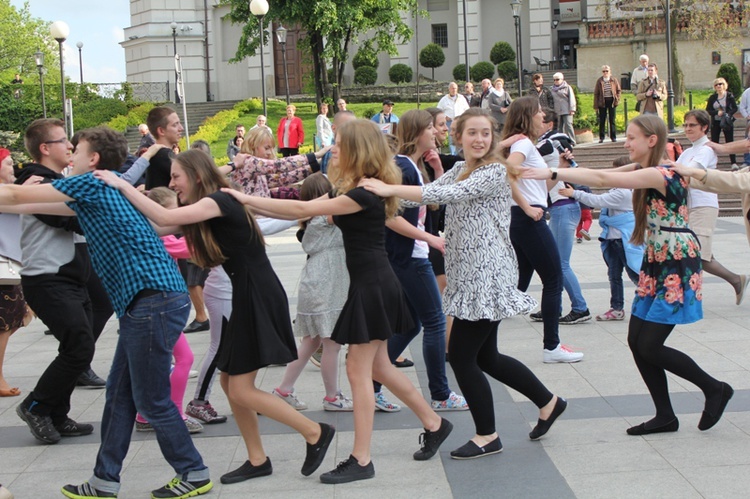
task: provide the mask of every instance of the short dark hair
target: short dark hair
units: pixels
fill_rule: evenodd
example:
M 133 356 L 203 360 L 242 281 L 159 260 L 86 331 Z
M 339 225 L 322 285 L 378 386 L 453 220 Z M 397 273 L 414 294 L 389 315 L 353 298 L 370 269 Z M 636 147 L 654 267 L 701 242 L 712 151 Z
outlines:
M 708 112 L 702 109 L 694 109 L 685 113 L 683 121 L 692 116 L 697 122 L 703 131 L 707 133 L 710 128 L 711 124 L 711 118 Z
M 190 148 L 193 149 L 197 149 L 201 150 L 210 156 L 211 155 L 210 146 L 207 141 L 200 139 L 199 139 L 192 142 Z M 241 126 L 243 125 L 238 125 Z
M 164 106 L 155 107 L 148 113 L 147 120 L 147 125 L 150 132 L 154 138 L 158 139 L 160 136 L 158 133 L 158 127 L 166 128 L 168 124 L 168 116 L 176 112 L 174 109 Z
M 244 128 L 244 125 L 242 124 L 237 124 L 235 127 L 235 129 L 240 128 L 240 127 Z
M 558 119 L 557 113 L 552 109 L 543 106 L 542 110 L 544 114 L 544 118 L 543 120 L 544 124 L 553 122 L 556 123 Z
M 34 120 L 26 130 L 24 136 L 24 145 L 32 159 L 37 162 L 41 161 L 42 157 L 40 146 L 50 138 L 50 130 L 56 127 L 65 128 L 64 122 L 58 119 L 46 118 Z
M 534 75 L 533 73 L 532 79 L 533 81 L 537 81 L 538 80 L 543 79 L 543 75 L 540 73 L 535 73 Z
M 82 141 L 86 141 L 89 145 L 90 152 L 95 152 L 99 154 L 99 162 L 95 168 L 99 170 L 118 170 L 123 164 L 127 156 L 128 148 L 127 140 L 123 134 L 115 131 L 107 127 L 95 127 L 79 131 L 73 138 L 72 142 L 75 148 Z
M 648 67 L 652 67 L 656 70 L 658 71 L 658 67 L 656 63 L 652 62 L 651 62 L 646 66 Z

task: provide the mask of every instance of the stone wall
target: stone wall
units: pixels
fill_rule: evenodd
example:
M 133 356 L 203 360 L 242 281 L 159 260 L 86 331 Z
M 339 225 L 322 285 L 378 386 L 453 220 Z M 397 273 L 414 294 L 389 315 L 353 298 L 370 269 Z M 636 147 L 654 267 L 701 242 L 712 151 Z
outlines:
M 343 88 L 341 92 L 343 98 L 348 102 L 356 103 L 367 102 L 376 102 L 381 101 L 387 98 L 397 102 L 416 102 L 417 98 L 417 94 L 416 83 L 394 85 L 396 84 L 385 85 L 377 85 L 357 87 L 358 86 Z M 420 99 L 424 101 L 435 101 L 440 99 L 447 92 L 448 82 L 421 82 L 419 86 Z

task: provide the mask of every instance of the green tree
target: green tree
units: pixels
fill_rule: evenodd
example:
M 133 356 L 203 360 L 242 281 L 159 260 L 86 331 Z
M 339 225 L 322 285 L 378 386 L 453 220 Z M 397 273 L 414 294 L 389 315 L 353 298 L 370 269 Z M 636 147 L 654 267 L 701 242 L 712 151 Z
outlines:
M 38 82 L 38 74 L 34 56 L 37 50 L 41 50 L 44 56 L 46 66 L 53 74 L 58 65 L 57 44 L 49 34 L 49 22 L 34 17 L 30 14 L 28 1 L 20 9 L 10 4 L 10 0 L 0 0 L 0 57 L 0 82 L 6 83 L 11 81 L 16 73 L 20 73 L 24 80 L 33 80 Z M 59 68 L 56 77 L 59 83 Z
M 411 67 L 405 64 L 400 63 L 392 66 L 389 70 L 389 77 L 390 81 L 396 84 L 402 83 L 406 83 L 411 82 L 413 76 L 413 72 Z
M 397 46 L 410 40 L 414 33 L 401 16 L 402 12 L 421 14 L 417 9 L 417 0 L 285 0 L 270 2 L 270 9 L 264 20 L 265 41 L 269 42 L 268 24 L 276 19 L 288 25 L 298 24 L 308 34 L 300 43 L 309 50 L 312 58 L 316 91 L 316 100 L 319 104 L 326 93 L 328 82 L 327 67 L 333 67 L 332 98 L 338 100 L 344 68 L 349 56 L 348 52 L 351 44 L 358 42 L 359 36 L 367 34 L 376 52 L 385 52 L 392 55 L 397 54 Z M 248 56 L 254 56 L 260 45 L 260 34 L 257 20 L 250 14 L 248 0 L 221 0 L 221 3 L 231 5 L 229 19 L 236 24 L 244 24 L 243 31 L 233 62 L 237 62 Z
M 490 79 L 494 76 L 495 68 L 490 62 L 482 61 L 477 63 L 470 68 L 470 76 L 474 82 L 480 82 L 485 79 Z
M 509 43 L 504 41 L 500 41 L 495 43 L 491 50 L 490 55 L 490 59 L 493 64 L 497 65 L 503 62 L 508 61 L 514 61 L 516 57 L 515 52 Z
M 372 47 L 371 43 L 368 40 L 362 44 L 355 55 L 352 59 L 352 65 L 355 70 L 360 67 L 367 66 L 377 69 L 379 65 L 379 61 L 377 53 Z
M 511 80 L 518 77 L 518 68 L 515 62 L 511 60 L 507 60 L 497 64 L 497 72 L 500 77 L 507 81 Z
M 434 43 L 428 43 L 419 53 L 419 63 L 424 67 L 432 69 L 432 78 L 434 81 L 434 69 L 443 65 L 445 61 L 445 55 L 442 47 Z
M 368 66 L 360 66 L 355 70 L 354 75 L 354 83 L 361 85 L 374 85 L 377 80 L 377 71 L 375 68 Z
M 716 76 L 717 78 L 722 77 L 727 81 L 729 91 L 738 99 L 743 92 L 742 84 L 738 69 L 736 65 L 732 63 L 725 63 L 720 66 Z
M 454 80 L 459 81 L 463 81 L 466 77 L 466 68 L 465 64 L 462 63 L 457 65 L 453 68 L 452 73 Z

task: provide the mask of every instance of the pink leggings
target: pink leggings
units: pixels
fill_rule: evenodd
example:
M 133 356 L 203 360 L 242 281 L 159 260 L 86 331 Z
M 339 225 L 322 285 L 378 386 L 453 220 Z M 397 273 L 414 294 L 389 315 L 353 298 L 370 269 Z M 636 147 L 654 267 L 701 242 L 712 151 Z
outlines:
M 173 349 L 174 367 L 170 375 L 171 391 L 171 399 L 175 404 L 180 414 L 184 420 L 183 405 L 183 401 L 189 377 L 189 372 L 194 360 L 194 356 L 184 333 L 181 333 Z M 148 422 L 138 413 L 135 420 L 142 423 Z
M 583 229 L 589 232 L 592 225 L 592 210 L 588 208 L 581 208 L 581 217 L 576 229 L 576 238 L 581 238 L 580 232 L 582 228 Z

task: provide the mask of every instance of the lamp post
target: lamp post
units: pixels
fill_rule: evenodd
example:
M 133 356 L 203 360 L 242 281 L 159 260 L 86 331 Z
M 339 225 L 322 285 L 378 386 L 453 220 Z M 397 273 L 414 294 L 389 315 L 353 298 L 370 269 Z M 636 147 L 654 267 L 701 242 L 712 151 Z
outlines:
M 265 0 L 251 0 L 249 5 L 251 13 L 258 18 L 259 25 L 260 43 L 261 80 L 262 100 L 264 116 L 267 116 L 266 84 L 265 77 L 264 54 L 264 38 L 263 19 L 269 9 L 269 3 Z
M 79 53 L 79 59 L 80 79 L 80 84 L 83 84 L 83 76 L 82 55 L 82 51 L 83 43 L 79 41 L 79 42 L 76 43 Z
M 174 21 L 169 25 L 172 31 L 173 45 L 173 56 L 177 56 L 177 47 L 176 43 L 177 31 L 178 24 Z M 180 103 L 180 99 L 178 89 L 178 75 L 175 69 L 175 103 Z
M 674 118 L 674 101 L 673 78 L 672 55 L 671 24 L 670 0 L 666 0 L 665 5 L 666 34 L 667 54 L 667 69 L 668 73 L 667 78 L 667 91 L 668 95 L 667 106 L 667 123 L 669 133 L 676 133 Z
M 43 75 L 44 59 L 44 55 L 39 49 L 35 54 L 35 63 L 38 69 L 40 81 L 41 92 L 41 96 L 43 111 L 43 117 L 47 118 L 46 104 L 44 86 Z
M 468 43 L 467 13 L 466 11 L 467 7 L 466 0 L 463 0 L 463 28 L 464 40 L 465 62 L 465 76 L 466 82 L 470 82 L 470 68 L 469 64 Z
M 282 49 L 282 53 L 284 73 L 285 86 L 286 94 L 286 102 L 288 106 L 290 102 L 289 91 L 288 74 L 286 53 L 287 29 L 280 25 L 276 30 L 277 39 Z
M 519 97 L 522 97 L 523 85 L 522 53 L 520 18 L 521 4 L 520 0 L 513 0 L 510 4 L 511 7 L 515 25 L 516 47 L 516 52 L 518 75 L 518 87 Z
M 62 21 L 54 21 L 50 27 L 50 35 L 58 42 L 60 63 L 61 79 L 62 106 L 64 126 L 66 137 L 68 134 L 68 125 L 66 105 L 65 80 L 64 70 L 63 49 L 63 43 L 67 38 L 70 31 L 68 25 Z

